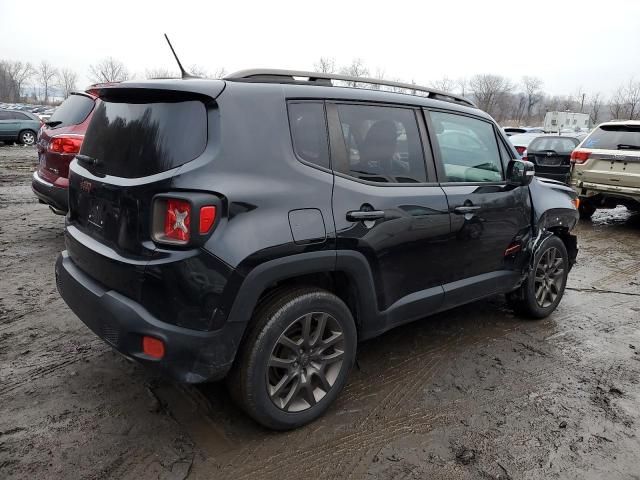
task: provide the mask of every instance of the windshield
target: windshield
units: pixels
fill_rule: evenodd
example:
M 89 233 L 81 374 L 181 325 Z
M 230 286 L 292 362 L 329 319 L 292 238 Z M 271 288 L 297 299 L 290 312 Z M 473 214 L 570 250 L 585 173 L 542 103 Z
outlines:
M 577 139 L 562 137 L 539 137 L 532 141 L 528 148 L 529 152 L 542 151 L 552 151 L 559 153 L 567 154 L 574 150 L 579 143 Z
M 622 124 L 618 125 L 607 125 L 599 127 L 591 133 L 582 146 L 585 148 L 615 150 L 630 149 L 636 150 L 640 150 L 640 125 L 629 125 Z

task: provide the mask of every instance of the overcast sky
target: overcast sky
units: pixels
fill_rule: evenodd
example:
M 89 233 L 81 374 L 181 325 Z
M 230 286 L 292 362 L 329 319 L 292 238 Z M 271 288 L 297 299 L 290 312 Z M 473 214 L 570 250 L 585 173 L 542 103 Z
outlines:
M 557 94 L 574 94 L 580 86 L 589 93 L 599 91 L 607 94 L 634 75 L 640 81 L 640 0 L 536 0 L 514 1 L 491 0 L 393 1 L 255 1 L 125 1 L 91 2 L 79 0 L 0 0 L 0 59 L 22 60 L 37 63 L 44 59 L 59 67 L 70 67 L 79 73 L 81 87 L 86 83 L 89 65 L 109 55 L 122 60 L 133 73 L 143 75 L 146 69 L 162 67 L 174 68 L 174 62 L 162 36 L 167 31 L 184 65 L 198 64 L 211 71 L 224 66 L 227 72 L 254 67 L 311 69 L 320 56 L 334 57 L 339 65 L 348 63 L 355 57 L 362 58 L 373 74 L 380 67 L 388 77 L 425 84 L 445 76 L 454 79 L 479 73 L 493 73 L 506 76 L 517 82 L 524 75 L 535 75 L 543 79 L 546 92 Z

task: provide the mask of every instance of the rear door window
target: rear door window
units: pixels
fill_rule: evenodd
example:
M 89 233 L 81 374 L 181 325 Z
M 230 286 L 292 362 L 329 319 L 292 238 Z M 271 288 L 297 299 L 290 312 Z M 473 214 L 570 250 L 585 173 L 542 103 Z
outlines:
M 290 102 L 288 106 L 289 119 L 294 151 L 301 160 L 326 168 L 330 168 L 328 141 L 324 108 L 323 102 Z
M 578 143 L 577 139 L 558 137 L 540 137 L 533 140 L 528 147 L 528 152 L 541 151 L 552 151 L 559 154 L 567 154 L 574 150 Z
M 503 172 L 498 145 L 493 125 L 486 121 L 462 115 L 442 112 L 429 112 L 431 119 L 447 182 L 499 182 L 503 180 Z
M 338 104 L 337 108 L 348 161 L 348 171 L 343 173 L 362 180 L 384 183 L 425 183 L 427 179 L 423 149 L 414 109 L 397 107 L 345 104 Z
M 618 125 L 606 125 L 599 127 L 591 133 L 582 146 L 585 148 L 613 150 L 640 150 L 640 125 L 627 125 L 622 124 Z
M 58 127 L 80 124 L 87 118 L 94 106 L 94 100 L 91 98 L 84 95 L 72 94 L 57 108 L 47 122 Z M 60 122 L 55 124 L 52 122 Z
M 25 114 L 20 112 L 13 112 L 13 118 L 19 120 L 33 120 L 32 118 Z
M 147 176 L 180 166 L 196 158 L 204 151 L 207 141 L 207 115 L 204 103 L 198 100 L 145 103 L 125 103 L 117 101 L 101 100 L 97 105 L 85 136 L 81 153 L 97 160 L 96 172 L 120 177 L 133 178 Z

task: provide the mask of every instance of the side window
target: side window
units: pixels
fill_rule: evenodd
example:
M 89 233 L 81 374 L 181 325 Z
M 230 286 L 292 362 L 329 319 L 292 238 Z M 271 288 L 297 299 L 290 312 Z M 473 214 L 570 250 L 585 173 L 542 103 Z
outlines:
M 294 150 L 298 157 L 303 160 L 326 168 L 330 168 L 329 154 L 327 132 L 323 102 L 290 102 L 288 106 L 289 120 Z
M 19 112 L 13 112 L 13 118 L 19 120 L 31 120 L 30 117 L 29 117 L 23 113 Z
M 12 119 L 12 116 L 10 112 L 6 111 L 0 111 L 0 120 L 8 120 Z
M 423 183 L 427 181 L 424 156 L 415 111 L 408 108 L 363 105 L 339 104 L 337 108 L 347 154 L 348 171 L 344 173 L 362 180 L 384 183 Z
M 447 182 L 498 182 L 503 180 L 501 158 L 493 125 L 485 121 L 457 114 L 437 112 L 430 112 L 430 115 L 446 177 Z

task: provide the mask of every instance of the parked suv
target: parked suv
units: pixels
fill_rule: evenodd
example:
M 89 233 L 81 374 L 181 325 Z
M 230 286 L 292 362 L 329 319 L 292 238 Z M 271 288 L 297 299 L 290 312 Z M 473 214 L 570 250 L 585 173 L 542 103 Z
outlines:
M 24 145 L 33 145 L 36 139 L 36 135 L 41 125 L 40 119 L 35 115 L 29 112 L 5 109 L 0 109 L 0 141 L 9 142 L 18 142 Z
M 588 220 L 598 208 L 613 208 L 620 204 L 633 211 L 640 211 L 640 121 L 625 121 L 623 122 L 609 122 L 601 124 L 588 135 L 571 155 L 572 169 L 572 185 L 580 197 L 580 217 Z
M 232 394 L 255 420 L 273 429 L 293 428 L 314 420 L 328 408 L 345 384 L 356 355 L 357 343 L 414 320 L 495 294 L 505 293 L 517 312 L 536 319 L 549 315 L 560 302 L 578 247 L 570 231 L 578 219 L 572 188 L 533 177 L 533 164 L 521 160 L 496 123 L 466 99 L 419 86 L 394 83 L 393 88 L 407 88 L 406 93 L 334 86 L 334 80 L 378 84 L 384 81 L 304 72 L 263 70 L 239 72 L 221 80 L 186 79 L 127 82 L 102 89 L 81 150 L 70 166 L 66 248 L 56 263 L 57 288 L 71 309 L 99 336 L 123 354 L 183 382 L 203 382 L 227 377 Z
M 547 178 L 563 182 L 568 184 L 570 180 L 570 156 L 572 152 L 580 142 L 577 138 L 570 136 L 561 136 L 557 135 L 543 135 L 536 138 L 529 144 L 527 149 L 524 153 L 523 159 L 530 161 L 534 164 L 536 175 Z
M 38 134 L 37 147 L 39 162 L 38 169 L 33 173 L 32 190 L 41 202 L 47 204 L 54 213 L 63 215 L 67 213 L 68 205 L 67 201 L 69 165 L 71 161 L 80 150 L 86 129 L 89 123 L 94 106 L 96 97 L 89 92 L 77 92 L 71 94 L 56 110 L 54 114 L 47 120 Z

